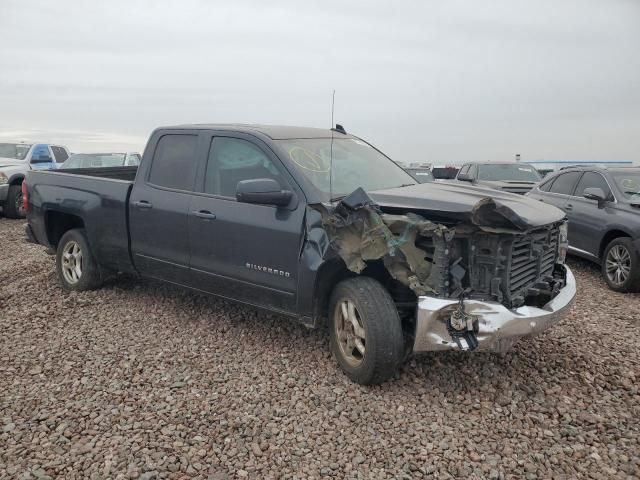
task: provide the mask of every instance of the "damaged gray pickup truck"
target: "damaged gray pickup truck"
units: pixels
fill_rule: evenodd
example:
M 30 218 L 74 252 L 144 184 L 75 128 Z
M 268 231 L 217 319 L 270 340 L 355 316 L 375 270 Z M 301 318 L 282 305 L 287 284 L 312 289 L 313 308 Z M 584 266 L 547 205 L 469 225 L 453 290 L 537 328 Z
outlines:
M 290 316 L 313 328 L 328 323 L 332 351 L 345 374 L 358 383 L 375 384 L 389 379 L 409 353 L 444 350 L 505 352 L 520 338 L 546 330 L 566 314 L 577 292 L 574 277 L 564 263 L 567 244 L 565 216 L 559 209 L 521 196 L 480 187 L 434 182 L 421 185 L 376 148 L 339 128 L 330 130 L 252 125 L 190 125 L 158 129 L 152 134 L 139 167 L 29 171 L 23 189 L 28 221 L 27 239 L 55 250 L 58 275 L 63 288 L 80 291 L 99 287 L 104 279 L 115 272 L 127 272 L 168 282 Z

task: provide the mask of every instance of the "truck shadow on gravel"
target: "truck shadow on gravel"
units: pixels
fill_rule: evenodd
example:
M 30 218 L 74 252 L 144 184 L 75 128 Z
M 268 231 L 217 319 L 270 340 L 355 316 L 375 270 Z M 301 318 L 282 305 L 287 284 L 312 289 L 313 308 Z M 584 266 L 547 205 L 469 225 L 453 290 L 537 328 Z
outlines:
M 205 331 L 220 338 L 224 342 L 232 342 L 242 337 L 248 348 L 255 352 L 270 351 L 276 355 L 291 357 L 293 367 L 299 374 L 314 377 L 318 382 L 334 384 L 350 384 L 329 352 L 328 332 L 326 328 L 311 330 L 289 319 L 254 308 L 154 281 L 127 276 L 120 276 L 109 281 L 105 287 L 129 298 L 127 302 L 154 302 L 161 297 L 169 301 L 169 316 L 193 312 L 192 318 L 186 318 L 183 331 L 186 338 L 191 330 L 189 323 L 196 322 L 205 323 Z M 378 387 L 361 387 L 374 391 L 397 391 L 414 389 L 416 384 L 451 394 L 468 394 L 475 391 L 501 392 L 508 385 L 532 396 L 559 385 L 559 379 L 566 377 L 568 371 L 578 374 L 587 368 L 583 354 L 567 334 L 552 330 L 537 337 L 521 339 L 510 352 L 500 354 L 485 352 L 474 353 L 456 352 L 436 352 L 410 356 L 393 379 Z M 556 328 L 571 320 L 565 319 Z

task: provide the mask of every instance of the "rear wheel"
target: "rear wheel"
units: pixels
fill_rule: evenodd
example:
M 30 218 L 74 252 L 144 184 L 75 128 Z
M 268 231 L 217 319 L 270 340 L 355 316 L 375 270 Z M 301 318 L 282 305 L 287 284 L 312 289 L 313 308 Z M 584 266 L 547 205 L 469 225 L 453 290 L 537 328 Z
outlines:
M 25 218 L 26 214 L 22 195 L 21 184 L 16 185 L 12 185 L 9 187 L 7 196 L 4 207 L 5 217 L 12 218 L 16 219 L 21 218 Z
M 404 352 L 404 339 L 400 320 L 395 304 L 386 289 L 376 280 L 364 276 L 341 281 L 332 292 L 330 303 L 330 335 L 331 349 L 339 364 L 348 377 L 355 382 L 364 385 L 381 383 L 393 376 L 402 360 Z
M 102 282 L 100 271 L 89 247 L 84 230 L 85 229 L 73 229 L 68 231 L 63 235 L 58 244 L 56 258 L 56 266 L 59 279 L 61 285 L 64 289 L 80 291 L 95 289 L 101 286 Z
M 614 240 L 608 244 L 605 250 L 602 263 L 602 270 L 605 280 L 611 289 L 621 292 L 635 292 L 640 291 L 640 258 L 630 238 L 622 237 Z

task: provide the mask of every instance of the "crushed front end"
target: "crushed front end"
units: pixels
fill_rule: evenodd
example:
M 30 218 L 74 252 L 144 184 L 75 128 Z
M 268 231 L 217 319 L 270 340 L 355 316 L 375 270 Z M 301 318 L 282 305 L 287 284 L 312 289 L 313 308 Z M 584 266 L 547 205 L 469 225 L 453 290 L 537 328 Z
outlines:
M 413 350 L 417 352 L 452 349 L 506 352 L 521 337 L 539 333 L 555 324 L 567 313 L 575 298 L 576 286 L 573 274 L 564 263 L 567 245 L 566 240 L 566 224 L 562 223 L 520 234 L 513 234 L 477 232 L 454 239 L 461 246 L 462 254 L 453 261 L 464 270 L 461 282 L 464 293 L 456 299 L 442 295 L 424 295 L 419 297 L 416 312 L 415 338 Z
M 513 211 L 488 199 L 479 202 L 467 219 L 427 218 L 418 212 L 400 212 L 396 209 L 379 207 L 362 190 L 345 197 L 334 209 L 319 206 L 332 249 L 353 273 L 378 275 L 383 269 L 387 278 L 386 285 L 395 300 L 407 335 L 412 338 L 413 352 L 435 351 L 448 349 L 506 351 L 521 337 L 536 334 L 552 326 L 567 313 L 574 300 L 576 292 L 575 278 L 564 264 L 567 246 L 566 224 L 564 220 L 541 226 L 530 226 Z

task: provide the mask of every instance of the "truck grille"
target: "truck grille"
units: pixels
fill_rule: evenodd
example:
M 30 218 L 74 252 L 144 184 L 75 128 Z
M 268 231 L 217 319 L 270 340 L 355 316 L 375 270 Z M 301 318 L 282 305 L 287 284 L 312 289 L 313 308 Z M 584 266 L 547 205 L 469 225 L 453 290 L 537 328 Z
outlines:
M 471 240 L 467 265 L 469 270 L 467 286 L 471 289 L 470 295 L 482 298 L 488 296 L 510 308 L 523 305 L 528 296 L 534 294 L 536 288 L 545 288 L 545 281 L 552 277 L 557 256 L 559 237 L 559 223 L 521 235 L 492 235 L 484 233 L 475 234 Z
M 547 229 L 533 232 L 523 237 L 511 241 L 509 245 L 505 245 L 505 250 L 509 252 L 506 271 L 505 294 L 510 303 L 519 303 L 526 297 L 528 289 L 532 287 L 542 279 L 552 274 L 557 255 L 559 230 L 557 226 Z

